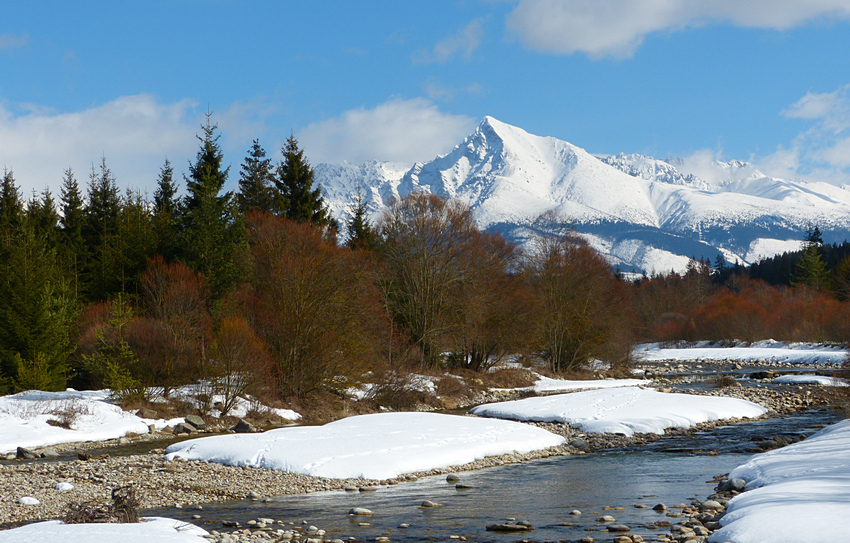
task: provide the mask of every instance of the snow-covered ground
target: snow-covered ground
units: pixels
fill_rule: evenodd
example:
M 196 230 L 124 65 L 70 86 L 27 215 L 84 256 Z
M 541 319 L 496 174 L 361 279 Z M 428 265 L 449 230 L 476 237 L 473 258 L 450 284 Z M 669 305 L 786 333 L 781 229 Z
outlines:
M 778 362 L 793 364 L 841 364 L 847 356 L 847 351 L 839 347 L 816 344 L 788 343 L 766 340 L 739 347 L 725 347 L 709 342 L 698 342 L 687 348 L 665 348 L 658 343 L 640 345 L 634 350 L 639 359 L 647 361 L 676 360 L 684 361 L 705 360 L 727 360 L 745 363 L 753 363 L 761 361 Z
M 847 540 L 846 520 L 850 518 L 850 427 L 850 420 L 845 420 L 823 430 L 804 441 L 754 456 L 751 460 L 732 471 L 729 477 L 747 480 L 747 491 L 728 501 L 726 515 L 720 520 L 723 527 L 711 536 L 711 542 L 759 543 L 767 541 L 774 543 L 822 543 Z
M 128 524 L 75 524 L 67 525 L 59 521 L 50 521 L 31 524 L 10 530 L 0 531 L 0 543 L 24 543 L 65 541 L 79 543 L 149 543 L 209 543 L 203 536 L 208 535 L 207 531 L 192 524 L 172 519 L 154 517 L 145 520 L 147 522 Z
M 168 458 L 182 457 L 191 460 L 203 460 L 238 466 L 250 466 L 282 470 L 320 477 L 385 479 L 404 474 L 468 463 L 485 457 L 509 453 L 524 453 L 563 444 L 564 438 L 536 427 L 509 421 L 430 413 L 381 413 L 346 418 L 322 426 L 281 428 L 258 434 L 237 434 L 194 439 L 171 445 L 166 451 Z
M 143 419 L 123 410 L 109 401 L 110 391 L 75 391 L 70 389 L 64 392 L 28 391 L 0 398 L 0 453 L 14 452 L 19 446 L 27 448 L 45 447 L 62 443 L 106 440 L 121 437 L 129 433 L 145 434 L 149 431 L 148 425 L 152 424 L 160 428 L 183 421 Z M 47 422 L 64 420 L 71 422 L 69 429 L 52 425 Z
M 800 385 L 804 384 L 811 385 L 834 386 L 848 386 L 847 380 L 833 377 L 807 374 L 800 375 L 784 375 L 773 379 L 773 383 L 786 384 L 795 384 Z
M 652 382 L 648 380 L 630 379 L 613 379 L 591 380 L 568 380 L 554 379 L 538 375 L 538 379 L 530 389 L 537 393 L 544 393 L 588 389 L 598 389 L 622 387 L 632 387 L 649 385 Z
M 263 405 L 249 395 L 237 397 L 233 406 L 227 413 L 227 416 L 243 418 L 252 410 L 267 412 L 275 414 L 287 420 L 294 421 L 301 419 L 301 415 L 293 410 L 267 407 Z M 208 395 L 210 399 L 208 403 L 213 406 L 220 402 L 224 404 L 225 400 L 223 394 L 209 394 L 209 388 L 202 385 L 188 385 L 176 388 L 169 395 L 169 399 L 185 401 L 196 408 L 203 407 L 197 397 Z M 221 416 L 220 410 L 213 408 L 209 412 L 210 416 L 217 418 Z M 158 396 L 154 401 L 164 402 L 168 400 Z
M 636 432 L 662 434 L 666 428 L 689 428 L 699 423 L 736 417 L 757 417 L 765 413 L 766 409 L 753 403 L 739 399 L 667 393 L 633 387 L 625 387 L 588 391 L 488 404 L 476 407 L 471 412 L 478 416 L 527 421 L 543 421 L 568 423 L 579 427 L 588 433 L 620 433 L 630 436 Z
M 28 391 L 0 397 L 0 454 L 16 452 L 17 447 L 32 448 L 46 447 L 63 443 L 99 441 L 119 438 L 130 433 L 144 434 L 149 432 L 149 424 L 160 429 L 183 422 L 184 418 L 162 419 L 146 419 L 125 411 L 110 401 L 110 390 L 94 391 L 77 391 L 69 389 L 63 392 Z M 234 416 L 244 416 L 249 409 L 267 410 L 289 420 L 297 420 L 301 415 L 290 410 L 268 408 L 249 399 L 240 398 L 236 406 L 230 413 Z M 193 387 L 182 387 L 173 394 L 182 399 L 192 399 Z M 71 424 L 69 429 L 54 425 L 63 421 Z

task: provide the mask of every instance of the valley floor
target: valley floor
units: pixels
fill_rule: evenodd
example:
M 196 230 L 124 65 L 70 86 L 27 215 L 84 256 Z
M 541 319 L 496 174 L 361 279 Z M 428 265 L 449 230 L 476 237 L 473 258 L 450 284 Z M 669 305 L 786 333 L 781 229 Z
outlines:
M 752 358 L 738 360 L 727 350 L 721 358 L 674 356 L 659 351 L 643 362 L 638 370 L 655 381 L 613 389 L 615 382 L 604 381 L 606 389 L 550 395 L 558 389 L 549 379 L 539 392 L 546 396 L 482 407 L 507 418 L 534 421 L 524 424 L 471 417 L 415 413 L 358 416 L 321 427 L 284 428 L 265 434 L 239 434 L 186 441 L 151 453 L 73 461 L 5 462 L 0 468 L 0 523 L 8 526 L 22 522 L 59 517 L 68 503 L 106 499 L 109 489 L 132 485 L 144 496 L 143 507 L 180 506 L 298 493 L 398 484 L 422 476 L 470 470 L 552 456 L 579 454 L 643 443 L 736 421 L 741 416 L 757 417 L 843 402 L 845 389 L 821 374 L 837 365 L 837 355 L 813 359 L 809 348 L 805 360 L 770 360 L 770 371 L 789 374 L 734 374 L 746 386 L 699 387 L 697 376 L 753 365 Z M 716 518 L 722 527 L 709 541 L 783 541 L 783 533 L 802 533 L 786 508 L 809 502 L 830 518 L 845 518 L 850 495 L 834 482 L 850 478 L 850 461 L 836 451 L 850 450 L 850 426 L 845 422 L 800 442 L 760 454 L 730 475 L 747 481 L 747 493 L 727 493 L 729 514 Z M 490 440 L 488 447 L 470 454 L 471 442 L 440 431 L 443 416 L 454 426 L 459 419 L 458 435 L 473 435 L 473 442 Z M 0 542 L 31 540 L 38 528 L 30 526 L 25 529 L 0 531 Z M 387 438 L 426 421 L 436 421 L 431 431 L 412 433 L 394 445 Z M 362 458 L 381 450 L 379 471 L 364 470 Z M 161 541 L 200 541 L 197 531 L 172 532 L 176 539 L 157 538 Z M 285 452 L 286 434 L 299 431 L 296 457 Z M 828 461 L 831 470 L 828 481 L 813 479 L 818 465 Z M 605 412 L 620 429 L 589 424 L 598 419 Z M 74 527 L 46 523 L 42 528 L 58 535 Z M 9 434 L 0 434 L 0 450 L 15 450 Z M 160 522 L 138 527 L 139 535 L 149 530 L 171 529 Z M 415 463 L 403 462 L 417 448 L 426 451 Z M 831 541 L 809 531 L 807 536 L 793 541 Z M 115 540 L 113 535 L 85 537 L 88 542 Z M 765 538 L 765 528 L 779 526 L 776 537 Z M 11 417 L 8 396 L 0 417 Z M 786 525 L 770 521 L 773 514 L 781 516 Z M 28 506 L 22 498 L 35 498 L 38 504 Z M 576 388 L 575 382 L 564 382 L 563 389 Z M 55 437 L 43 440 L 42 446 L 55 443 Z M 328 439 L 338 439 L 338 445 L 328 446 Z M 383 424 L 394 416 L 397 424 Z M 788 487 L 797 493 L 789 498 Z M 335 470 L 321 471 L 332 464 Z

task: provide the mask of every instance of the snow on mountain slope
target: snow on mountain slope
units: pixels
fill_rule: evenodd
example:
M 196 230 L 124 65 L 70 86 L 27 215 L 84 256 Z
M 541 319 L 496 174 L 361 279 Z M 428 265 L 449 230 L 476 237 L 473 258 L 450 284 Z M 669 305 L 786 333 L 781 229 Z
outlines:
M 766 177 L 745 161 L 695 163 L 678 159 L 659 160 L 641 155 L 594 156 L 574 145 L 555 138 L 538 136 L 486 116 L 475 131 L 448 154 L 408 168 L 399 164 L 369 162 L 362 165 L 318 165 L 315 173 L 335 217 L 345 224 L 359 185 L 374 221 L 382 209 L 400 197 L 417 191 L 463 200 L 471 206 L 481 228 L 496 231 L 521 244 L 536 232 L 535 219 L 546 211 L 555 210 L 614 264 L 624 271 L 653 273 L 684 269 L 690 257 L 714 259 L 721 253 L 730 262 L 750 263 L 792 246 L 810 225 L 818 225 L 826 242 L 841 241 L 850 237 L 850 192 L 846 187 Z
M 347 163 L 337 165 L 325 164 L 317 164 L 314 169 L 316 181 L 321 185 L 326 200 L 333 216 L 343 224 L 350 218 L 350 211 L 359 188 L 367 207 L 375 214 L 373 219 L 377 219 L 377 212 L 399 198 L 398 185 L 402 177 L 410 168 L 410 164 L 371 161 L 360 165 L 354 165 Z
M 657 225 L 657 219 L 648 194 L 648 184 L 643 180 L 629 176 L 603 163 L 582 149 L 560 140 L 536 136 L 486 116 L 476 131 L 450 153 L 420 167 L 415 167 L 405 175 L 400 188 L 411 192 L 418 188 L 442 196 L 462 199 L 473 208 L 482 228 L 501 222 L 529 223 L 543 212 L 554 209 L 579 222 L 613 220 L 648 225 Z
M 655 181 L 675 185 L 687 186 L 703 190 L 709 190 L 712 186 L 702 179 L 693 174 L 685 174 L 667 162 L 643 155 L 635 154 L 626 155 L 622 153 L 615 156 L 611 155 L 607 156 L 595 155 L 599 160 L 620 170 L 629 175 L 651 181 Z

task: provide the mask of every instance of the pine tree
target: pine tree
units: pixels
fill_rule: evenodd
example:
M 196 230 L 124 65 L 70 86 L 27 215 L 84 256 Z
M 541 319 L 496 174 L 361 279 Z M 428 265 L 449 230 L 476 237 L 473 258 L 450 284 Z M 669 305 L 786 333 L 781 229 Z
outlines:
M 223 155 L 218 144 L 217 126 L 210 121 L 211 113 L 207 113 L 207 124 L 202 125 L 203 137 L 198 136 L 201 145 L 195 162 L 189 165 L 190 175 L 185 178 L 188 193 L 181 209 L 183 245 L 187 262 L 193 269 L 205 276 L 215 298 L 221 297 L 238 281 L 241 271 L 234 254 L 245 243 L 244 227 L 239 217 L 232 192 L 222 193 L 230 168 L 222 168 Z
M 258 210 L 273 213 L 278 215 L 282 214 L 284 201 L 276 187 L 271 159 L 266 157 L 266 151 L 260 146 L 259 141 L 255 139 L 247 157 L 241 166 L 239 185 L 239 192 L 236 197 L 240 210 L 244 213 L 250 210 Z
M 367 215 L 368 211 L 362 194 L 360 185 L 358 184 L 355 200 L 351 210 L 351 216 L 346 225 L 347 229 L 347 233 L 346 246 L 351 249 L 374 249 L 377 242 L 377 234 L 375 229 L 369 222 Z
M 284 216 L 297 222 L 308 222 L 323 226 L 336 227 L 336 222 L 331 216 L 323 200 L 320 187 L 313 189 L 314 177 L 314 171 L 306 159 L 303 150 L 299 149 L 297 140 L 292 134 L 282 148 L 283 161 L 278 166 L 275 184 L 288 205 Z
M 177 196 L 177 185 L 173 178 L 173 169 L 168 159 L 166 159 L 158 178 L 157 188 L 154 194 L 154 205 L 152 223 L 152 227 L 156 241 L 156 252 L 170 262 L 175 260 L 179 253 L 179 229 L 178 218 L 180 202 Z

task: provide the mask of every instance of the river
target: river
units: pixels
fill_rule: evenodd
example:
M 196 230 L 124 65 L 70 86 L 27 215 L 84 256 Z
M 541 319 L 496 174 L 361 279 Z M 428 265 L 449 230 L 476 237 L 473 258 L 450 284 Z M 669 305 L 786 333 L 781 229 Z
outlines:
M 589 535 L 599 540 L 611 540 L 613 535 L 597 533 L 603 525 L 596 520 L 602 515 L 615 516 L 617 523 L 630 525 L 632 532 L 653 540 L 651 522 L 670 518 L 651 509 L 659 502 L 671 507 L 713 494 L 712 476 L 726 473 L 749 458 L 751 450 L 759 441 L 780 434 L 812 434 L 822 425 L 836 421 L 836 415 L 826 410 L 814 410 L 785 417 L 722 427 L 690 437 L 669 438 L 642 447 L 541 460 L 459 474 L 462 483 L 472 488 L 458 489 L 441 475 L 365 493 L 341 491 L 271 498 L 264 502 L 241 501 L 206 505 L 202 511 L 191 508 L 150 509 L 144 514 L 173 517 L 197 523 L 210 530 L 221 529 L 221 521 L 236 521 L 245 526 L 249 520 L 265 517 L 300 525 L 311 524 L 327 531 L 326 537 L 370 541 L 381 535 L 396 541 L 424 541 L 462 536 L 471 541 L 561 540 L 576 541 Z M 486 531 L 486 526 L 511 518 L 530 522 L 536 530 L 521 534 L 502 534 Z M 366 507 L 375 513 L 370 517 L 347 517 L 352 507 Z M 441 507 L 420 508 L 424 500 L 436 501 Z M 580 510 L 582 515 L 570 515 L 572 510 Z

